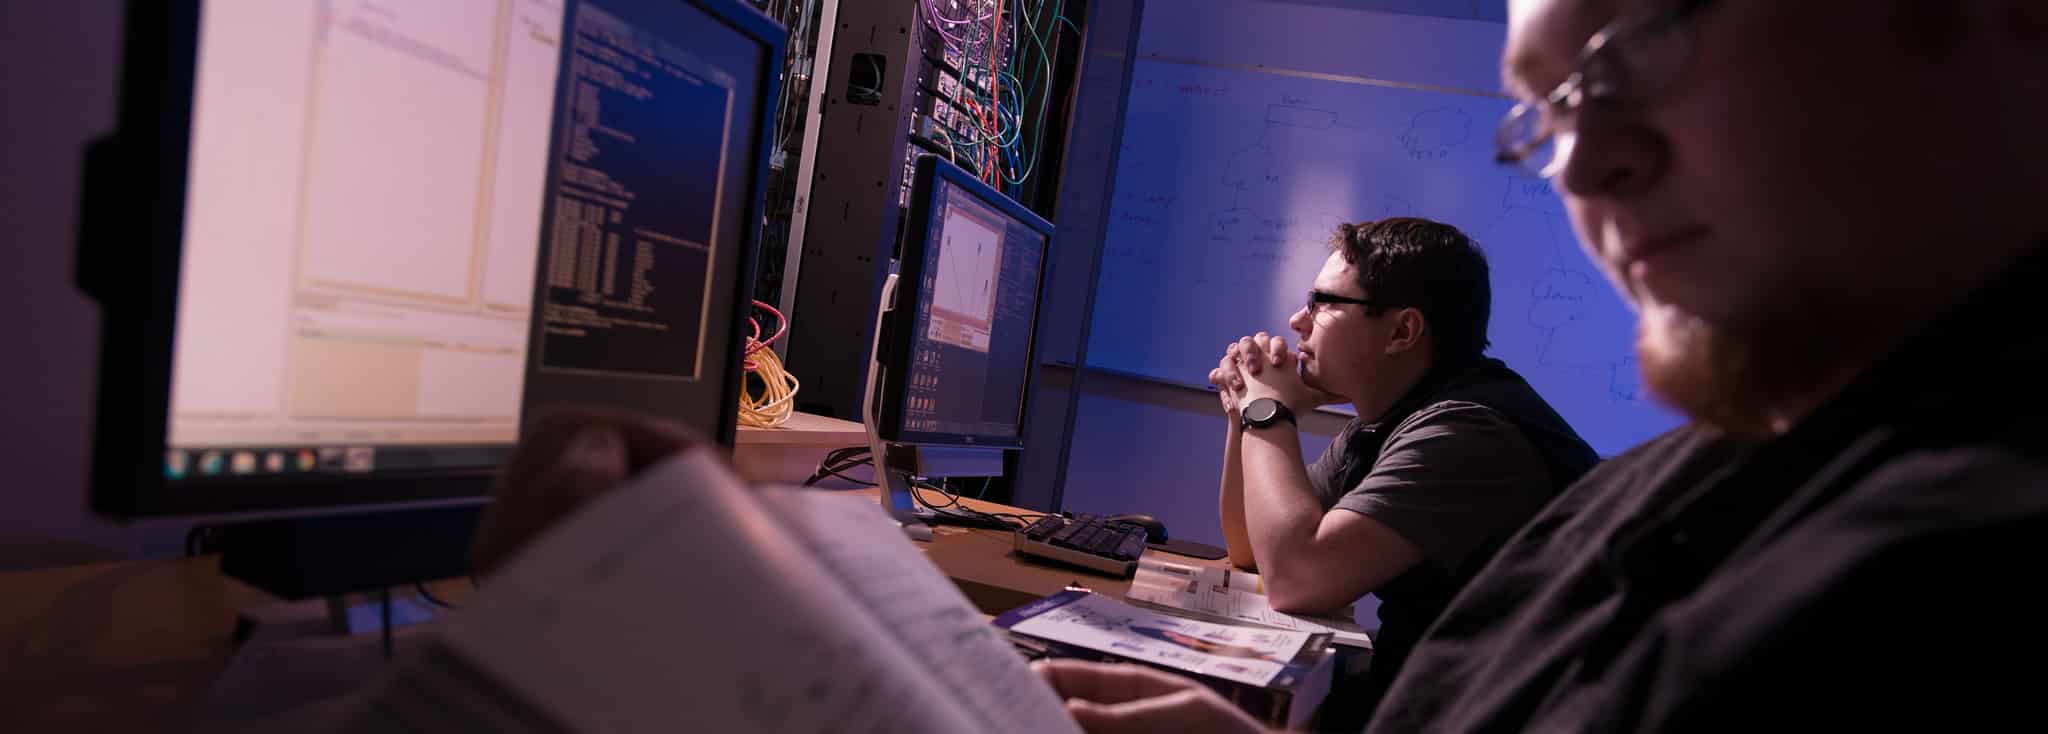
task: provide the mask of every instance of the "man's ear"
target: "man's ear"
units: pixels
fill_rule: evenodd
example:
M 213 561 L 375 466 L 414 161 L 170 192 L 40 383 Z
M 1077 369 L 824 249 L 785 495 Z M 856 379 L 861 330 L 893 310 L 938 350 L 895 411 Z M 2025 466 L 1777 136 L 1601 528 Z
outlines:
M 1386 349 L 1387 354 L 1399 354 L 1420 347 L 1428 333 L 1427 322 L 1418 308 L 1400 308 L 1389 314 L 1392 320 L 1392 328 Z

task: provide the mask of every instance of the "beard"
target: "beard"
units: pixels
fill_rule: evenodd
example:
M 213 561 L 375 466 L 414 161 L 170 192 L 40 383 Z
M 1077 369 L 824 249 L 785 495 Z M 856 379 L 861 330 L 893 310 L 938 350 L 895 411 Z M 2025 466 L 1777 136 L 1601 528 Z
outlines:
M 1747 320 L 1724 325 L 1714 324 L 1664 303 L 1645 307 L 1639 317 L 1636 350 L 1645 384 L 1656 398 L 1693 420 L 1737 437 L 1760 438 L 1776 434 L 1788 419 L 1795 419 L 1826 398 L 1820 393 L 1842 374 L 1843 357 L 1858 352 L 1841 338 L 1857 331 L 1826 327 L 1841 320 L 1824 318 L 1812 307 L 1775 309 L 1771 320 Z

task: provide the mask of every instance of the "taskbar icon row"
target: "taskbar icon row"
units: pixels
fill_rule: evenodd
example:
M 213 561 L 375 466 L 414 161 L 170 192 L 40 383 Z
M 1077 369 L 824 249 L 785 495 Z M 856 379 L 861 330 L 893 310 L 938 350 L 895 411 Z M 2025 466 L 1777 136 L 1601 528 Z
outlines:
M 215 448 L 169 449 L 165 453 L 164 477 L 175 480 L 193 477 L 249 477 L 315 474 L 362 474 L 374 471 L 377 463 L 376 450 L 372 447 L 325 447 L 291 448 L 265 447 L 261 448 Z

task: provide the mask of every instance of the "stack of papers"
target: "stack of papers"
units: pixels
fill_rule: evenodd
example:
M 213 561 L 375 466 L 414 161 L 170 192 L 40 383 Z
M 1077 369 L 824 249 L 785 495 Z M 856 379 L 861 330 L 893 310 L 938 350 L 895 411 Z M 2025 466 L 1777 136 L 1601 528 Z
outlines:
M 1275 611 L 1264 594 L 1257 574 L 1223 568 L 1190 565 L 1147 558 L 1141 560 L 1126 599 L 1131 602 L 1194 618 L 1232 624 L 1248 624 L 1280 630 L 1332 633 L 1332 643 L 1371 650 L 1372 643 L 1367 633 L 1352 620 L 1353 612 L 1349 607 L 1330 617 L 1304 617 Z

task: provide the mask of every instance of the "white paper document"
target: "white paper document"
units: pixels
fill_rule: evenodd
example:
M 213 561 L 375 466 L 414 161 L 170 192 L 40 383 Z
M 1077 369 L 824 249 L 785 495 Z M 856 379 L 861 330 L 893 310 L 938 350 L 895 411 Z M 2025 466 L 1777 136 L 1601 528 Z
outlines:
M 1207 623 L 1138 608 L 1109 597 L 1078 591 L 1062 593 L 1004 616 L 1016 614 L 1023 618 L 1008 627 L 1012 632 L 1240 683 L 1262 686 L 1272 683 L 1303 650 L 1312 633 Z
M 476 598 L 444 623 L 422 654 L 404 662 L 348 730 L 483 730 L 535 732 L 817 731 L 854 732 L 1079 732 L 1058 698 L 952 583 L 939 574 L 872 500 L 824 493 L 746 487 L 713 453 L 700 449 L 657 465 L 546 532 L 483 584 Z
M 1352 613 L 1348 606 L 1342 613 L 1344 618 L 1322 617 L 1309 618 L 1275 611 L 1262 591 L 1257 574 L 1224 568 L 1190 565 L 1148 558 L 1142 558 L 1125 599 L 1132 602 L 1164 609 L 1201 619 L 1252 624 L 1283 630 L 1332 633 L 1334 643 L 1353 647 L 1372 648 L 1370 637 L 1349 618 Z

